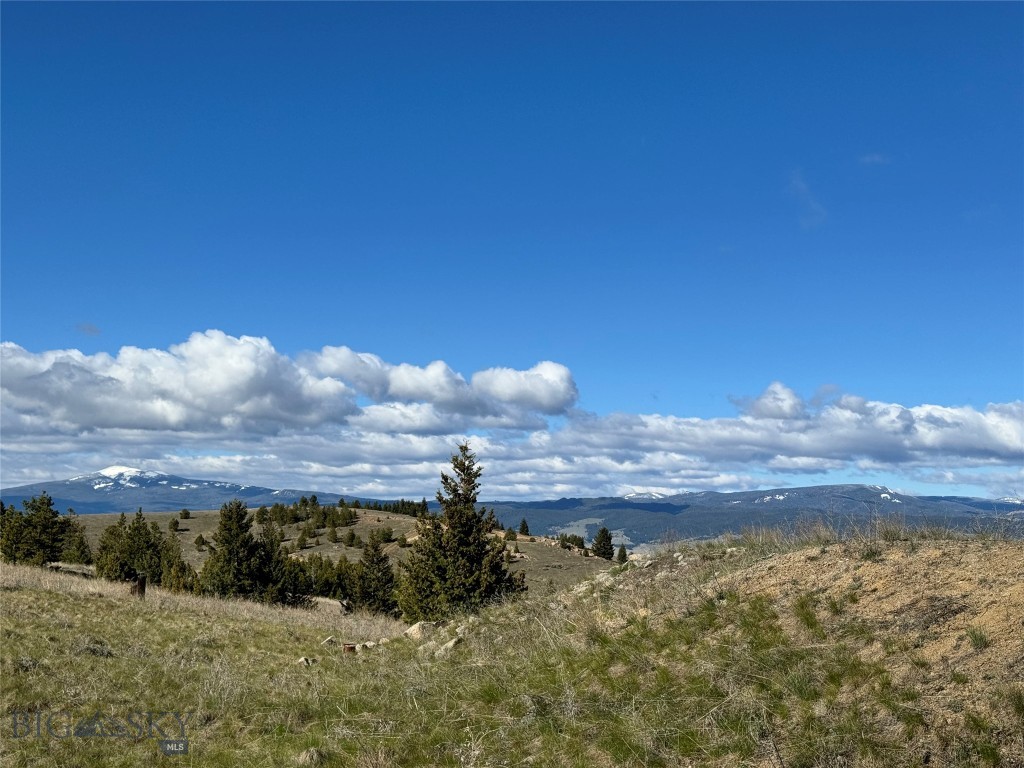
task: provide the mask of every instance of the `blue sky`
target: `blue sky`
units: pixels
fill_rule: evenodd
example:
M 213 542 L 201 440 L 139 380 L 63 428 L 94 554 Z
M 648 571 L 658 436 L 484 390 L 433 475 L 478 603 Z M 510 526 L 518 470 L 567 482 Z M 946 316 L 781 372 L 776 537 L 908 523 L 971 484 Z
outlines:
M 1003 496 L 1024 491 L 1024 10 L 1020 3 L 702 4 L 6 3 L 2 5 L 2 430 L 0 477 L 5 487 L 125 464 L 191 476 L 352 492 L 430 495 L 455 442 L 470 437 L 493 495 L 502 499 L 877 481 L 910 492 Z

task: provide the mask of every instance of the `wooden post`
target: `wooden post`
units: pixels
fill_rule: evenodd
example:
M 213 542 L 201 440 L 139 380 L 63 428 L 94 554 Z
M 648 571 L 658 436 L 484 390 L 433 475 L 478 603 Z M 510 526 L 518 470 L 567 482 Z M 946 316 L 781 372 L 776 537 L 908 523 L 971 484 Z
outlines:
M 130 594 L 141 599 L 145 599 L 146 585 L 146 574 L 140 574 L 135 579 L 129 580 L 130 585 Z

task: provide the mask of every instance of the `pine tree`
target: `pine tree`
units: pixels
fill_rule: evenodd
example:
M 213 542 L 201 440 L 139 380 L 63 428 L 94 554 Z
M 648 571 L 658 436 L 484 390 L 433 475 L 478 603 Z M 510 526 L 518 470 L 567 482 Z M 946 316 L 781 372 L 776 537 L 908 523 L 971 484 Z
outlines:
M 200 577 L 203 590 L 222 597 L 258 597 L 262 595 L 265 570 L 265 549 L 252 533 L 252 519 L 244 502 L 235 499 L 221 506 L 218 529 L 213 537 L 216 546 L 204 564 Z
M 136 574 L 126 550 L 127 521 L 125 513 L 121 513 L 117 523 L 111 525 L 104 529 L 100 537 L 95 560 L 97 576 L 108 579 L 119 581 L 130 578 L 134 578 Z
M 526 518 L 522 518 L 518 531 L 519 535 L 528 536 L 530 535 L 529 527 Z
M 68 563 L 89 564 L 93 563 L 93 554 L 81 523 L 76 516 L 69 516 L 68 523 L 65 531 L 61 561 Z
M 159 585 L 174 592 L 191 591 L 195 588 L 197 578 L 196 570 L 183 559 L 180 542 L 175 534 L 171 533 L 165 537 L 160 550 L 161 573 Z
M 607 527 L 601 527 L 595 537 L 592 547 L 593 555 L 607 560 L 611 560 L 615 553 L 610 532 Z
M 101 535 L 95 559 L 97 575 L 103 578 L 120 581 L 144 575 L 152 585 L 161 585 L 164 570 L 162 561 L 163 536 L 157 523 L 147 524 L 140 508 L 129 525 L 125 514 L 121 514 L 117 523 L 107 527 Z
M 11 506 L 5 507 L 0 514 L 0 555 L 8 562 L 39 565 L 60 560 L 65 546 L 64 541 L 69 522 L 69 517 L 62 517 L 54 506 L 52 498 L 44 492 L 39 496 L 23 501 L 24 513 Z
M 619 564 L 624 564 L 627 562 L 628 558 L 624 544 L 619 547 L 616 558 L 616 562 Z
M 388 556 L 383 550 L 378 538 L 372 536 L 363 551 L 360 563 L 358 586 L 358 602 L 360 606 L 377 613 L 393 614 L 397 607 L 395 596 L 395 576 Z
M 468 445 L 458 445 L 459 453 L 451 457 L 453 476 L 442 473 L 437 499 L 441 507 L 441 515 L 424 514 L 417 519 L 417 539 L 412 546 L 409 558 L 402 565 L 403 575 L 399 591 L 399 606 L 409 620 L 432 619 L 463 611 L 473 611 L 490 601 L 526 590 L 524 574 L 511 574 L 506 567 L 503 541 L 487 536 L 494 521 L 494 513 L 475 509 L 482 471 Z

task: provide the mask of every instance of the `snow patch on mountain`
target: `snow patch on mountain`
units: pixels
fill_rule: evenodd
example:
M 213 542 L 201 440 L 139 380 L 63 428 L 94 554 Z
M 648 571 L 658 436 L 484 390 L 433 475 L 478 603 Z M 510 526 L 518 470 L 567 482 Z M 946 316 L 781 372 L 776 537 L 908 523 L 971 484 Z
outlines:
M 115 479 L 122 475 L 127 477 L 131 477 L 143 474 L 143 471 L 139 469 L 125 466 L 113 465 L 100 470 L 96 473 L 112 479 Z
M 655 492 L 633 492 L 621 497 L 627 500 L 660 500 L 666 498 L 666 494 Z

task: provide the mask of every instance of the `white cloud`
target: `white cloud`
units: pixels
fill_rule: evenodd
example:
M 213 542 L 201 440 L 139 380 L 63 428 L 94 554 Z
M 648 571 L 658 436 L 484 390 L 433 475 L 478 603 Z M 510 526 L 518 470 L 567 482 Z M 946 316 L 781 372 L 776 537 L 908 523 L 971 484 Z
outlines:
M 245 336 L 238 338 L 214 330 L 193 334 L 187 341 L 164 350 L 123 347 L 115 358 L 105 353 L 87 356 L 74 349 L 33 354 L 10 342 L 0 345 L 3 376 L 3 427 L 6 432 L 58 430 L 70 433 L 109 429 L 233 432 L 237 431 L 274 432 L 284 428 L 338 422 L 355 409 L 353 393 L 339 380 L 316 376 L 275 351 L 268 339 Z
M 491 368 L 474 373 L 469 382 L 442 361 L 433 361 L 424 367 L 403 363 L 392 365 L 373 354 L 353 352 L 350 348 L 325 346 L 319 354 L 304 356 L 304 364 L 320 373 L 345 381 L 359 393 L 379 403 L 431 404 L 435 410 L 463 416 L 474 416 L 477 420 L 451 419 L 452 423 L 496 427 L 535 428 L 543 423 L 530 414 L 560 415 L 571 408 L 579 396 L 569 368 L 555 362 L 543 361 L 524 371 L 507 368 Z M 413 410 L 392 409 L 391 414 L 402 413 L 406 418 Z
M 508 368 L 492 368 L 474 374 L 472 378 L 473 389 L 481 394 L 502 402 L 548 414 L 562 414 L 575 403 L 578 397 L 576 385 L 568 368 L 555 362 L 544 361 L 525 371 L 519 371 Z
M 64 350 L 30 353 L 12 342 L 0 346 L 3 486 L 71 476 L 117 463 L 187 476 L 366 495 L 431 497 L 455 444 L 469 438 L 485 469 L 485 495 L 496 498 L 620 495 L 640 487 L 668 492 L 807 484 L 883 474 L 891 487 L 972 485 L 1006 496 L 1015 477 L 1024 488 L 1024 402 L 993 403 L 983 409 L 951 405 L 886 403 L 851 394 L 820 393 L 807 400 L 781 382 L 771 382 L 761 394 L 735 401 L 740 412 L 728 417 L 699 418 L 668 414 L 593 414 L 575 409 L 578 391 L 569 368 L 547 360 L 525 370 L 497 367 L 465 375 L 438 360 L 425 366 L 387 363 L 375 355 L 332 346 L 293 359 L 276 351 L 268 339 L 206 331 L 166 350 L 123 348 L 115 356 Z M 357 396 L 371 401 L 360 408 Z M 561 416 L 556 428 L 547 419 Z
M 768 388 L 759 396 L 752 401 L 746 410 L 748 414 L 756 418 L 779 419 L 791 419 L 803 417 L 805 408 L 803 402 L 795 392 L 781 383 L 776 381 L 770 384 Z

